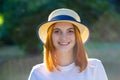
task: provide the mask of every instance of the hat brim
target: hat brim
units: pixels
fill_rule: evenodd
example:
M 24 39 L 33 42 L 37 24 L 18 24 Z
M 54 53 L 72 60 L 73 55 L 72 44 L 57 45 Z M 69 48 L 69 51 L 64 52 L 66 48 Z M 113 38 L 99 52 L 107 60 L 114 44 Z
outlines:
M 78 26 L 78 28 L 80 31 L 83 43 L 85 43 L 87 40 L 89 36 L 89 31 L 87 27 L 87 26 L 84 25 L 78 22 L 67 20 L 60 20 L 56 21 L 50 21 L 40 26 L 39 27 L 38 32 L 38 36 L 44 44 L 46 42 L 47 32 L 48 28 L 53 24 L 59 22 L 68 22 L 74 24 L 77 28 Z

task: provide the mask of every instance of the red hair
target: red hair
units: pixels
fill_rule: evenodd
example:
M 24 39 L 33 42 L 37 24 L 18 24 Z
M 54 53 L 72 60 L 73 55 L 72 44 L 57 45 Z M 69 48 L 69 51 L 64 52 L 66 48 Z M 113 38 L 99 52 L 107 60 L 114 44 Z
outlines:
M 75 57 L 75 62 L 76 66 L 79 66 L 80 67 L 80 71 L 81 73 L 84 69 L 85 71 L 85 67 L 86 68 L 88 63 L 87 56 L 86 52 L 85 51 L 81 36 L 80 32 L 76 26 L 74 26 L 75 35 L 76 39 L 76 43 L 74 48 L 75 54 L 74 53 Z M 48 32 L 45 45 L 44 46 L 44 61 L 46 64 L 46 66 L 49 71 L 53 71 L 53 68 L 56 67 L 57 63 L 56 63 L 54 50 L 55 50 L 54 46 L 52 42 L 52 32 L 54 27 L 54 23 L 48 30 Z

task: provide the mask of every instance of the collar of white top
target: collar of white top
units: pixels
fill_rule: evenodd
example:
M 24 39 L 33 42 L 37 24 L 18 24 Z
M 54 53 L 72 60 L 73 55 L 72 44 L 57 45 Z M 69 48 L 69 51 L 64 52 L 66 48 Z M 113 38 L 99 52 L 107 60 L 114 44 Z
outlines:
M 75 63 L 71 63 L 73 64 L 70 64 L 66 66 L 60 66 L 58 65 L 59 70 L 62 71 L 68 71 L 74 68 L 75 68 Z

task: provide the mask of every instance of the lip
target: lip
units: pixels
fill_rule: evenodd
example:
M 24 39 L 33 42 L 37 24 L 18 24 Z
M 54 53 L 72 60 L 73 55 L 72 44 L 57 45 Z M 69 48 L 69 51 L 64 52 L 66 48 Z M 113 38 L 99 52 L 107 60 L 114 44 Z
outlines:
M 58 44 L 62 46 L 66 46 L 70 44 L 70 42 L 58 42 Z

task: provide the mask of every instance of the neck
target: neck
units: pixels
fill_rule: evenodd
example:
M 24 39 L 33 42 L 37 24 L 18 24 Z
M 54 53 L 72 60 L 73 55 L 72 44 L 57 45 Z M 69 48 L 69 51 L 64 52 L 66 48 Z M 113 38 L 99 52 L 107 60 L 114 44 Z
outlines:
M 58 65 L 62 66 L 66 66 L 74 62 L 74 56 L 73 58 L 74 54 L 73 56 L 73 51 L 63 52 L 57 52 L 59 51 L 56 52 L 57 56 L 56 54 L 57 60 Z

